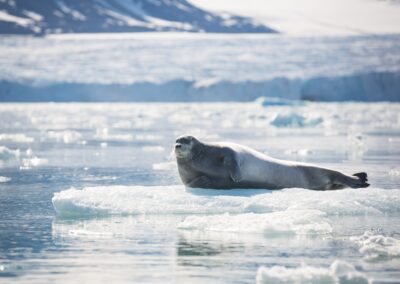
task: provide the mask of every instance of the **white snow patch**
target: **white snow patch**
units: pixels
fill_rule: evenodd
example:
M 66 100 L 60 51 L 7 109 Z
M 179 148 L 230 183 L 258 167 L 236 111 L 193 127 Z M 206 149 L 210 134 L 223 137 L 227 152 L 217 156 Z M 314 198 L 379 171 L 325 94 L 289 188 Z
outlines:
M 326 0 L 322 1 L 316 0 L 282 0 L 278 1 L 270 0 L 188 0 L 193 4 L 216 13 L 233 14 L 246 16 L 284 33 L 292 35 L 338 35 L 361 34 L 369 33 L 372 34 L 379 34 L 400 33 L 400 6 L 395 3 L 380 1 L 348 0 Z
M 298 284 L 305 283 L 314 284 L 325 283 L 348 284 L 355 283 L 353 284 L 371 283 L 371 280 L 367 276 L 362 273 L 357 271 L 353 265 L 347 262 L 340 260 L 336 260 L 331 264 L 329 268 L 306 266 L 302 266 L 295 268 L 287 268 L 282 266 L 264 267 L 260 267 L 257 272 L 256 281 L 257 284 L 270 283 L 294 283 Z

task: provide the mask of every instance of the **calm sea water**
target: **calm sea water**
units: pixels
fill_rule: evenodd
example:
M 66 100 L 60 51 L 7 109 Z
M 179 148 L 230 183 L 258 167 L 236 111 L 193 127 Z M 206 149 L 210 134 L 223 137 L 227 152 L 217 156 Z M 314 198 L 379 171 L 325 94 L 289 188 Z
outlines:
M 323 104 L 313 103 L 296 106 L 264 107 L 257 103 L 191 104 L 72 104 L 1 104 L 0 112 L 0 283 L 102 283 L 106 282 L 165 283 L 273 283 L 279 280 L 295 283 L 327 279 L 333 283 L 338 279 L 373 281 L 377 283 L 397 283 L 400 276 L 400 104 Z M 175 137 L 185 133 L 195 134 L 199 139 L 210 141 L 226 140 L 248 145 L 277 158 L 315 163 L 349 173 L 368 171 L 371 187 L 367 189 L 349 189 L 331 192 L 319 192 L 300 189 L 288 189 L 280 191 L 248 190 L 222 191 L 185 189 L 181 184 L 171 152 Z

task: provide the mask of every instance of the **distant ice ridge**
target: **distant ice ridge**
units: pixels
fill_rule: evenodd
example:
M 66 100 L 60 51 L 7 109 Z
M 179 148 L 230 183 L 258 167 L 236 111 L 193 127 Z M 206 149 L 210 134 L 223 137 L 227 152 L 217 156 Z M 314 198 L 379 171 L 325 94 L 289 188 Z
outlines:
M 314 284 L 324 283 L 339 284 L 367 284 L 372 282 L 367 276 L 362 273 L 357 271 L 353 265 L 347 262 L 339 260 L 336 260 L 331 264 L 329 268 L 306 266 L 301 266 L 297 268 L 288 268 L 280 266 L 266 267 L 260 267 L 257 273 L 256 282 L 257 284 L 276 283 Z
M 395 72 L 382 72 L 360 73 L 349 75 L 323 76 L 306 79 L 290 78 L 282 78 L 266 79 L 262 81 L 238 81 L 216 80 L 213 84 L 198 88 L 195 81 L 180 79 L 162 82 L 145 81 L 126 84 L 102 83 L 80 83 L 51 81 L 37 84 L 37 80 L 20 80 L 16 81 L 0 80 L 0 90 L 8 90 L 1 94 L 0 101 L 25 101 L 29 102 L 44 101 L 69 102 L 101 101 L 108 102 L 212 102 L 233 101 L 253 101 L 261 97 L 268 97 L 269 101 L 260 102 L 263 106 L 280 105 L 296 105 L 301 100 L 331 102 L 329 101 L 359 101 L 366 102 L 389 101 L 396 102 L 400 101 L 400 71 Z M 284 101 L 272 101 L 276 98 L 284 98 Z M 290 99 L 295 101 L 290 103 Z
M 291 100 L 332 101 L 399 101 L 400 79 L 400 46 L 399 35 L 318 38 L 254 35 L 166 34 L 155 33 L 148 35 L 120 35 L 114 38 L 106 35 L 92 35 L 72 36 L 63 35 L 41 38 L 5 37 L 0 39 L 0 53 L 9 55 L 0 59 L 0 100 L 5 101 L 252 101 L 260 97 L 275 98 Z M 269 99 L 268 105 L 282 103 Z M 22 64 L 20 58 L 27 58 Z
M 179 184 L 169 186 L 113 186 L 87 187 L 80 190 L 73 188 L 55 193 L 52 201 L 55 209 L 59 215 L 91 215 L 104 214 L 108 215 L 141 214 L 209 214 L 268 213 L 285 210 L 287 214 L 299 212 L 295 210 L 317 210 L 323 213 L 312 212 L 311 216 L 322 214 L 319 216 L 340 215 L 380 214 L 396 213 L 399 209 L 400 195 L 400 190 L 387 190 L 375 188 L 370 188 L 358 190 L 350 189 L 320 192 L 302 189 L 286 189 L 277 191 L 261 190 L 252 190 L 248 189 L 223 191 L 199 189 L 187 189 Z M 220 218 L 233 219 L 236 215 L 226 215 Z

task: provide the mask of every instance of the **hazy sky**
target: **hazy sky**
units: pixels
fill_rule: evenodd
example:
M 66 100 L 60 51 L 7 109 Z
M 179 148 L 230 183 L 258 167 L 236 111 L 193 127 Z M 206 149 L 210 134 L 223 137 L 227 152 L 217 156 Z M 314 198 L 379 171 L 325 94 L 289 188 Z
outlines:
M 282 32 L 295 35 L 330 34 L 395 33 L 400 33 L 400 3 L 395 1 L 371 0 L 188 0 L 192 3 L 203 8 L 220 12 L 224 11 L 241 15 L 250 16 L 265 24 Z

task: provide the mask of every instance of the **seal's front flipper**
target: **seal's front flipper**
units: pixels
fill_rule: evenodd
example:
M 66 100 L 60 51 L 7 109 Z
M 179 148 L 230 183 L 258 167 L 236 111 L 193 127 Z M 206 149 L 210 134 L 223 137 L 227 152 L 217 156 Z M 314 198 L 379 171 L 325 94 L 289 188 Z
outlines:
M 234 154 L 235 153 L 230 153 L 225 157 L 224 158 L 224 162 L 223 160 L 224 165 L 227 169 L 229 173 L 230 178 L 236 183 L 240 182 L 242 179 L 242 177 L 238 161 Z
M 205 176 L 201 176 L 196 178 L 187 184 L 185 184 L 189 187 L 194 188 L 211 188 L 211 182 L 210 178 L 209 178 Z

